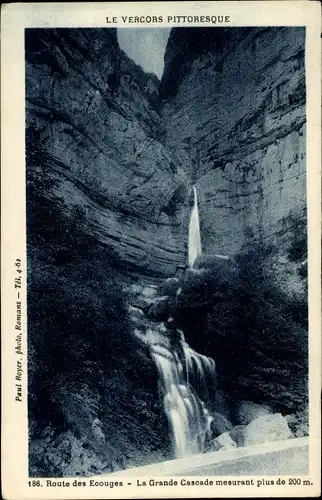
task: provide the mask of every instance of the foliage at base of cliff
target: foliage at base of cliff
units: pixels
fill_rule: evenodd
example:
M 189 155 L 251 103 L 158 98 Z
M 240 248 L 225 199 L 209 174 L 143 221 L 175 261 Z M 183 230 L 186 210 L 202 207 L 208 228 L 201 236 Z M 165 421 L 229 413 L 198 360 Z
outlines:
M 230 396 L 233 401 L 246 400 L 269 404 L 277 411 L 288 413 L 304 409 L 308 401 L 307 389 L 308 369 L 307 303 L 287 294 L 277 286 L 266 271 L 266 262 L 271 249 L 259 247 L 239 256 L 235 265 L 223 270 L 213 266 L 196 279 L 185 282 L 177 303 L 176 320 L 183 329 L 187 340 L 193 348 L 210 356 L 216 361 L 217 371 L 223 388 Z
M 151 454 L 158 452 L 159 459 L 166 457 L 169 450 L 168 428 L 157 389 L 157 372 L 146 346 L 135 337 L 127 306 L 127 298 L 121 285 L 123 279 L 115 269 L 115 255 L 83 230 L 84 215 L 79 208 L 67 215 L 59 199 L 51 200 L 51 181 L 46 172 L 47 155 L 42 151 L 36 130 L 32 127 L 27 130 L 27 234 L 28 268 L 28 359 L 30 453 L 29 460 L 31 476 L 86 475 L 121 469 L 127 466 L 147 462 Z

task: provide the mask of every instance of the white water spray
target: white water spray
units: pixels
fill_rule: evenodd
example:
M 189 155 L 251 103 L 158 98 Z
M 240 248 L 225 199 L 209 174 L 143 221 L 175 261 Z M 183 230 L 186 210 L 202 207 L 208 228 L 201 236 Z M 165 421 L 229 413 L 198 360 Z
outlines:
M 180 362 L 178 354 L 159 344 L 152 347 L 151 352 L 157 366 L 161 388 L 164 398 L 164 408 L 170 424 L 173 437 L 175 456 L 179 458 L 203 452 L 206 439 L 211 436 L 211 423 L 213 419 L 210 415 L 204 403 L 190 383 L 193 379 L 200 386 L 201 392 L 198 387 L 198 394 L 202 394 L 209 380 L 215 382 L 215 364 L 213 360 L 197 353 L 187 345 L 182 334 L 181 345 L 184 359 Z
M 194 203 L 190 218 L 189 226 L 188 243 L 188 263 L 190 268 L 192 268 L 197 256 L 201 254 L 201 247 L 200 226 L 199 219 L 198 204 L 196 187 L 193 185 L 194 199 Z

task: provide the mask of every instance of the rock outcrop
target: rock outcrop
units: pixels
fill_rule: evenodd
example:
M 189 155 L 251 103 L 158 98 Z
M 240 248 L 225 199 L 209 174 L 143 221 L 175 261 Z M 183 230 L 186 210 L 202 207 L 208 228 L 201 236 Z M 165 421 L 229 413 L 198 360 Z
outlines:
M 271 413 L 270 409 L 261 405 L 259 405 L 249 401 L 242 401 L 237 405 L 236 414 L 236 419 L 240 425 L 248 425 L 252 421 L 258 417 L 265 415 L 270 415 Z
M 287 419 L 279 413 L 267 415 L 262 415 L 252 420 L 246 425 L 238 425 L 229 431 L 223 433 L 218 436 L 209 443 L 209 447 L 207 451 L 223 451 L 231 448 L 238 447 L 250 446 L 262 443 L 287 440 L 295 437 L 288 426 Z

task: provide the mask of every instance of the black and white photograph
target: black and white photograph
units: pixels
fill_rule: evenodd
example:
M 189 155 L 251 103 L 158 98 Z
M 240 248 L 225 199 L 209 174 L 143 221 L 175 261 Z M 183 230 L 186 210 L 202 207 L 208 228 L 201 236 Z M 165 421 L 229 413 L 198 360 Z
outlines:
M 204 27 L 164 29 L 116 29 L 28 29 L 25 33 L 26 80 L 26 158 L 28 282 L 29 468 L 31 476 L 94 475 L 196 454 L 308 436 L 307 278 L 305 112 L 305 29 L 296 27 L 240 28 Z M 255 457 L 255 470 L 265 472 Z M 139 62 L 126 55 L 127 47 Z
M 17 408 L 26 403 L 27 452 L 29 495 L 43 485 L 53 494 L 69 480 L 83 499 L 81 486 L 101 487 L 101 493 L 122 496 L 122 486 L 142 487 L 133 497 L 146 494 L 143 486 L 173 486 L 172 494 L 191 495 L 193 485 L 210 497 L 230 485 L 225 495 L 238 494 L 233 487 L 267 487 L 279 484 L 310 487 L 310 438 L 312 430 L 311 404 L 317 405 L 316 393 L 310 392 L 309 366 L 310 358 L 308 219 L 308 122 L 307 29 L 305 25 L 230 26 L 228 16 L 193 17 L 172 15 L 171 25 L 163 25 L 164 17 L 146 8 L 145 16 L 123 19 L 122 26 L 106 13 L 106 27 L 31 26 L 24 28 L 24 129 L 26 262 L 13 255 L 14 294 L 13 321 L 16 366 L 13 398 Z M 26 288 L 26 302 L 20 300 L 21 282 Z M 286 483 L 275 481 L 287 475 Z

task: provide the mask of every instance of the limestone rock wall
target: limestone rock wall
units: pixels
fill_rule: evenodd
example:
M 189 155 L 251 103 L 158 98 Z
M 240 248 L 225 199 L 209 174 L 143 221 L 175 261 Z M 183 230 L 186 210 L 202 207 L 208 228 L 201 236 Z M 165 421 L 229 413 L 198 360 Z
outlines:
M 181 230 L 182 195 L 185 191 L 186 175 L 158 139 L 160 117 L 158 113 L 158 81 L 155 75 L 147 75 L 139 68 L 119 49 L 116 30 L 72 29 L 34 29 L 26 31 L 26 88 L 27 128 L 32 125 L 40 132 L 41 144 L 47 156 L 46 164 L 40 166 L 48 178 L 58 181 L 53 188 L 51 195 L 62 200 L 67 214 L 77 207 L 84 213 L 88 232 L 114 251 L 123 267 L 140 275 L 166 276 L 173 273 L 177 264 L 182 262 L 183 242 Z
M 245 242 L 259 241 L 276 243 L 286 251 L 299 223 L 305 232 L 306 181 L 305 174 L 305 79 L 304 62 L 305 32 L 303 28 L 216 28 L 200 29 L 178 28 L 172 30 L 165 55 L 165 70 L 160 88 L 163 100 L 164 144 L 182 166 L 198 190 L 203 250 L 210 253 L 235 254 Z
M 72 213 L 76 206 L 82 210 L 89 233 L 115 252 L 122 268 L 130 273 L 155 278 L 172 275 L 177 265 L 185 262 L 186 250 L 189 186 L 195 182 L 198 191 L 203 249 L 206 253 L 236 254 L 245 242 L 274 242 L 286 253 L 300 229 L 305 238 L 306 216 L 305 149 L 305 113 L 304 28 L 175 28 L 171 32 L 165 56 L 165 69 L 161 84 L 154 75 L 146 74 L 119 49 L 116 30 L 66 29 L 32 30 L 26 31 L 26 85 L 27 127 L 33 124 L 40 131 L 42 145 L 48 156 L 46 164 L 41 166 L 49 179 L 56 180 L 51 194 L 65 203 L 66 214 Z

